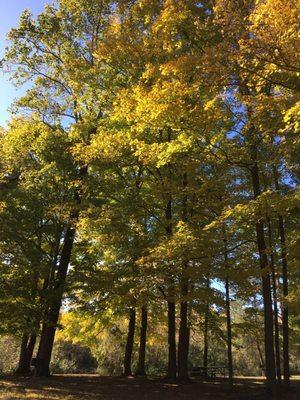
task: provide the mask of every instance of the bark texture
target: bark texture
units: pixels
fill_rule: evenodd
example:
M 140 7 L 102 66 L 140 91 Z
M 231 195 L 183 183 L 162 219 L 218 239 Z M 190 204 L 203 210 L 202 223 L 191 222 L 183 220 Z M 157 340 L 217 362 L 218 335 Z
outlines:
M 178 376 L 179 380 L 183 381 L 187 381 L 189 379 L 188 368 L 188 363 L 189 341 L 188 315 L 188 301 L 181 301 L 180 308 L 180 325 L 179 330 L 178 353 Z M 187 283 L 183 283 L 181 291 L 182 295 L 186 296 L 188 292 L 188 287 Z
M 131 364 L 132 362 L 132 356 L 134 341 L 135 330 L 136 316 L 136 311 L 134 307 L 131 307 L 129 312 L 129 316 L 128 331 L 126 345 L 125 349 L 124 364 L 124 370 L 123 375 L 126 376 L 131 376 L 132 374 Z
M 35 345 L 36 341 L 36 335 L 31 333 L 30 337 L 28 334 L 24 334 L 22 339 L 20 351 L 20 355 L 18 365 L 18 367 L 16 371 L 17 374 L 29 374 L 31 370 L 30 368 L 31 366 L 31 362 Z
M 64 242 L 57 274 L 55 278 L 55 284 L 54 288 L 55 298 L 53 302 L 50 306 L 46 316 L 46 321 L 44 322 L 37 355 L 36 370 L 36 376 L 50 376 L 50 364 L 54 341 L 63 295 L 66 277 L 71 257 L 75 234 L 75 228 L 69 226 L 66 231 Z
M 204 338 L 203 349 L 203 367 L 207 369 L 208 363 L 208 357 L 209 337 L 209 328 L 209 321 L 210 305 L 208 300 L 205 307 L 204 325 L 203 338 Z M 209 289 L 210 287 L 210 280 L 208 277 L 206 283 L 206 288 Z M 207 376 L 206 369 L 205 371 L 205 375 Z
M 174 298 L 174 294 L 173 279 L 170 275 L 168 285 L 168 305 L 167 303 L 168 311 L 168 361 L 167 378 L 171 380 L 175 380 L 177 375 L 177 367 L 176 344 L 176 308 Z M 169 194 L 169 199 L 167 203 L 166 210 L 166 233 L 168 237 L 172 237 L 172 198 Z
M 264 229 L 264 223 L 262 219 L 259 219 L 255 224 L 257 248 L 258 248 L 260 266 L 262 273 L 262 292 L 264 308 L 264 332 L 265 354 L 265 368 L 267 387 L 273 392 L 275 392 L 276 384 L 276 373 L 274 347 L 273 322 L 273 316 L 272 299 L 270 277 Z M 258 163 L 257 147 L 255 142 L 256 138 L 255 131 L 251 130 L 250 135 L 255 135 L 250 139 L 252 142 L 250 147 L 251 151 L 252 166 L 250 170 L 251 172 L 252 183 L 254 198 L 256 199 L 261 193 L 259 172 Z
M 148 318 L 148 314 L 147 307 L 143 306 L 141 310 L 141 319 L 140 336 L 139 351 L 138 366 L 137 368 L 136 375 L 141 376 L 146 376 L 145 362 L 146 350 L 147 332 Z
M 271 252 L 270 256 L 270 260 L 272 280 L 273 307 L 274 313 L 274 331 L 275 349 L 276 371 L 277 379 L 280 384 L 281 382 L 281 371 L 280 348 L 279 328 L 278 313 L 277 289 L 277 284 L 275 268 L 275 261 L 273 249 L 273 245 L 272 230 L 271 223 L 272 222 L 268 221 L 268 227 L 269 245 Z

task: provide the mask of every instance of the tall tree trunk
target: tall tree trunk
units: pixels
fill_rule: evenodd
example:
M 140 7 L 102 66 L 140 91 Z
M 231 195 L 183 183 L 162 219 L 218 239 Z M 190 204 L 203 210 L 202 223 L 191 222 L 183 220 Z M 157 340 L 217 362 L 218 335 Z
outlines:
M 278 228 L 281 246 L 281 255 L 282 277 L 282 287 L 284 299 L 282 306 L 282 324 L 283 346 L 283 376 L 285 385 L 289 385 L 290 381 L 289 355 L 289 315 L 288 306 L 286 301 L 288 294 L 288 268 L 286 246 L 285 232 L 284 221 L 283 217 L 279 214 L 278 221 Z M 278 173 L 277 169 L 274 165 L 273 169 L 275 189 L 279 192 L 280 190 L 279 184 Z
M 255 341 L 257 348 L 260 360 L 261 365 L 260 366 L 262 370 L 262 375 L 266 374 L 265 373 L 264 370 L 265 372 L 265 362 L 263 357 L 263 353 L 261 349 L 260 344 L 256 336 Z
M 65 282 L 71 257 L 75 234 L 75 228 L 68 226 L 65 236 L 57 273 L 55 280 L 55 286 L 54 288 L 55 298 L 52 304 L 50 305 L 42 331 L 39 346 L 37 357 L 36 374 L 39 376 L 50 376 L 50 364 L 54 341 L 63 295 Z M 77 220 L 78 216 L 77 213 L 74 219 Z
M 178 378 L 183 381 L 187 381 L 189 379 L 188 368 L 188 363 L 189 341 L 188 316 L 188 302 L 185 300 L 181 301 L 180 308 L 180 325 L 179 330 L 178 353 Z M 183 282 L 181 290 L 182 296 L 186 296 L 188 292 L 188 287 L 187 283 Z
M 132 374 L 131 366 L 132 360 L 132 356 L 134 341 L 135 328 L 136 316 L 136 311 L 134 307 L 130 307 L 129 317 L 128 332 L 125 350 L 124 363 L 124 371 L 123 375 L 126 376 L 131 376 Z
M 140 334 L 139 353 L 138 364 L 137 368 L 136 375 L 141 376 L 146 376 L 145 364 L 146 346 L 147 334 L 148 314 L 147 307 L 143 306 L 141 310 L 141 321 Z
M 264 330 L 265 356 L 265 360 L 267 387 L 274 393 L 276 389 L 276 376 L 275 361 L 274 346 L 273 323 L 273 317 L 272 300 L 270 278 L 268 259 L 266 251 L 267 250 L 265 240 L 264 227 L 264 223 L 262 219 L 259 219 L 256 223 L 256 236 L 259 255 L 260 267 L 262 271 L 262 290 L 264 309 Z M 251 137 L 251 151 L 252 165 L 251 170 L 252 184 L 254 196 L 255 199 L 261 194 L 259 172 L 258 165 L 257 150 L 255 138 Z M 255 131 L 251 129 L 250 134 L 255 136 Z
M 23 338 L 21 347 L 19 363 L 18 368 L 16 372 L 25 374 L 30 373 L 30 370 L 33 353 L 36 342 L 37 337 L 35 333 L 31 333 L 31 335 L 24 335 Z M 44 294 L 45 291 L 48 287 L 49 281 L 49 277 L 52 271 L 50 271 L 48 276 L 44 279 L 42 294 L 38 300 L 41 305 L 45 301 Z M 33 295 L 33 301 L 37 290 L 38 281 L 38 277 L 35 278 L 36 286 Z M 36 330 L 38 330 L 40 326 L 40 321 L 39 317 L 36 321 Z M 27 342 L 25 348 L 25 341 Z
M 178 351 L 178 378 L 182 381 L 189 381 L 188 366 L 189 342 L 188 312 L 189 305 L 186 296 L 188 295 L 189 287 L 189 280 L 187 275 L 186 270 L 188 266 L 188 261 L 184 261 L 182 266 L 181 289 L 181 297 L 182 297 L 180 305 L 180 324 L 179 328 Z M 186 223 L 188 218 L 187 211 L 187 195 L 184 193 L 187 186 L 187 175 L 185 172 L 183 175 L 183 192 L 184 194 L 182 204 L 182 221 Z
M 31 363 L 35 346 L 37 338 L 36 334 L 34 333 L 30 335 L 30 337 L 27 348 L 27 367 L 29 371 L 30 369 Z
M 36 341 L 36 335 L 31 333 L 30 337 L 28 334 L 24 334 L 22 339 L 18 367 L 16 371 L 17 374 L 26 374 L 30 373 L 30 369 L 32 357 Z
M 224 259 L 226 272 L 225 285 L 225 293 L 226 313 L 227 335 L 227 352 L 228 368 L 228 372 L 229 384 L 232 385 L 233 383 L 233 369 L 232 346 L 232 338 L 231 315 L 231 311 L 230 292 L 228 272 L 229 272 L 228 253 L 227 243 L 226 230 L 224 226 L 223 231 L 224 240 L 223 238 L 224 246 Z
M 76 231 L 76 227 L 75 227 L 79 217 L 79 206 L 81 202 L 81 187 L 75 189 L 74 198 L 76 205 L 70 216 L 70 221 L 67 227 L 64 239 L 57 272 L 54 281 L 53 293 L 55 298 L 46 313 L 45 320 L 43 326 L 37 355 L 37 359 L 35 371 L 38 376 L 50 376 L 50 364 L 54 341 L 57 326 L 63 297 L 65 283 L 72 252 Z M 86 165 L 80 167 L 79 176 L 80 181 L 88 172 L 88 166 Z
M 275 269 L 275 264 L 273 248 L 272 232 L 271 223 L 268 219 L 268 229 L 269 245 L 271 252 L 270 256 L 270 260 L 272 279 L 273 299 L 274 317 L 275 351 L 276 365 L 276 369 L 277 379 L 280 384 L 281 382 L 281 371 L 280 350 L 279 327 L 278 316 L 278 312 L 277 289 L 277 285 Z
M 27 348 L 29 337 L 27 333 L 24 333 L 22 337 L 20 351 L 18 366 L 16 372 L 18 374 L 22 374 L 27 373 L 26 368 L 27 350 Z
M 204 372 L 206 377 L 207 377 L 207 372 L 206 368 L 208 367 L 208 356 L 209 338 L 209 334 L 208 336 L 209 330 L 209 322 L 210 304 L 208 300 L 207 301 L 205 308 L 204 327 L 203 337 L 204 337 L 203 359 L 203 367 L 205 368 Z M 206 283 L 206 288 L 209 289 L 210 287 L 210 279 L 208 276 Z
M 30 372 L 31 362 L 34 348 L 36 341 L 36 335 L 32 333 L 29 335 L 28 333 L 24 333 L 22 340 L 19 360 L 18 367 L 16 373 L 25 374 L 29 374 Z M 39 258 L 38 262 L 32 264 L 32 284 L 30 292 L 30 300 L 33 304 L 37 302 L 40 302 L 41 298 L 37 298 L 39 276 L 40 266 L 40 258 L 42 243 L 41 245 L 42 239 L 40 234 L 38 240 Z M 28 314 L 25 324 L 24 329 L 29 325 L 35 325 L 36 331 L 38 331 L 40 326 L 40 319 L 34 315 Z
M 227 275 L 225 280 L 226 302 L 226 311 L 227 333 L 227 348 L 228 368 L 228 372 L 229 384 L 232 385 L 233 383 L 233 369 L 232 348 L 232 339 L 231 318 L 231 312 L 230 295 L 229 280 Z
M 176 348 L 176 323 L 175 316 L 176 318 L 175 307 L 175 303 L 172 301 L 168 301 L 168 365 L 167 378 L 174 380 L 176 379 L 177 371 Z M 173 296 L 169 290 L 169 296 Z
M 174 298 L 174 286 L 173 279 L 171 276 L 169 280 L 168 295 L 168 350 L 168 363 L 167 378 L 172 380 L 176 380 L 177 370 L 176 344 L 176 308 Z M 169 239 L 172 235 L 172 197 L 173 196 L 169 195 L 169 199 L 167 203 L 165 217 L 166 215 L 166 232 Z
M 281 243 L 281 251 L 282 273 L 282 284 L 284 300 L 282 306 L 282 323 L 283 345 L 283 369 L 284 383 L 289 386 L 290 380 L 289 355 L 289 325 L 288 321 L 289 319 L 289 315 L 288 306 L 286 301 L 288 294 L 288 274 L 287 257 L 286 250 L 285 233 L 283 217 L 279 216 L 278 224 L 279 228 L 279 232 Z

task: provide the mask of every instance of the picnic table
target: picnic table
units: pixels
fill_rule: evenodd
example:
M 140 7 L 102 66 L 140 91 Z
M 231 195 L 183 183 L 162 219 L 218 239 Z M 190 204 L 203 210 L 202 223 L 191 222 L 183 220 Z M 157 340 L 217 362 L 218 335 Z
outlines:
M 215 379 L 217 375 L 225 378 L 226 376 L 226 366 L 222 365 L 217 365 L 219 366 L 206 366 L 208 367 L 200 366 L 196 366 L 192 368 L 190 374 L 195 377 L 199 377 L 211 379 Z

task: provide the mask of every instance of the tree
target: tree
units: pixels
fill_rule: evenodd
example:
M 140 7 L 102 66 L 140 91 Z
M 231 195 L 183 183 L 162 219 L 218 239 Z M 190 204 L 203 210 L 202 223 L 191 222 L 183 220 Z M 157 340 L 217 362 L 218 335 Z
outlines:
M 147 0 L 140 1 L 60 0 L 35 18 L 27 11 L 22 14 L 19 25 L 9 33 L 10 44 L 4 61 L 18 85 L 31 80 L 31 87 L 13 106 L 18 116 L 1 133 L 0 221 L 4 228 L 0 235 L 1 292 L 1 332 L 22 336 L 20 369 L 28 370 L 35 336 L 39 337 L 36 371 L 38 375 L 49 375 L 52 350 L 61 319 L 69 341 L 78 336 L 84 342 L 83 335 L 74 328 L 74 318 L 84 315 L 88 323 L 79 323 L 84 332 L 93 325 L 111 333 L 119 362 L 123 350 L 124 373 L 129 376 L 135 366 L 136 324 L 141 324 L 137 374 L 146 373 L 146 339 L 154 333 L 165 336 L 167 344 L 166 376 L 172 380 L 188 381 L 190 360 L 201 350 L 204 364 L 227 360 L 230 383 L 239 358 L 236 346 L 250 345 L 255 351 L 252 362 L 264 365 L 269 390 L 276 392 L 276 362 L 279 381 L 280 347 L 278 309 L 282 308 L 284 382 L 289 382 L 289 309 L 298 293 L 296 271 L 298 235 L 298 195 L 295 187 L 299 176 L 298 105 L 296 97 L 298 58 L 295 54 L 297 13 L 295 1 L 289 9 L 282 0 L 257 2 L 236 0 L 201 1 Z M 62 314 L 62 305 L 66 299 L 73 312 Z M 237 298 L 241 306 L 240 315 L 236 312 L 234 302 Z M 263 335 L 265 355 L 257 339 Z M 110 371 L 119 370 L 114 361 Z M 257 326 L 264 320 L 264 331 Z M 291 313 L 294 327 L 296 317 Z

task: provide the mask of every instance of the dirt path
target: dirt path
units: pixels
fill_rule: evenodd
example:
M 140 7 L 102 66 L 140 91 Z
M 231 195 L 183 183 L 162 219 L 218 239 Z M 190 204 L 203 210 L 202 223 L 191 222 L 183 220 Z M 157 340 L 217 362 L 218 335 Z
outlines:
M 230 391 L 225 381 L 220 381 L 208 383 L 200 382 L 193 382 L 189 384 L 175 384 L 167 383 L 160 379 L 154 378 L 133 378 L 111 377 L 101 377 L 94 375 L 63 375 L 58 376 L 54 376 L 48 379 L 34 378 L 28 378 L 6 377 L 0 379 L 0 400 L 64 400 L 262 400 L 266 399 L 264 388 L 261 380 L 249 379 L 238 379 L 236 382 L 232 391 Z M 292 382 L 292 391 L 281 393 L 277 398 L 281 400 L 300 400 L 300 380 Z

